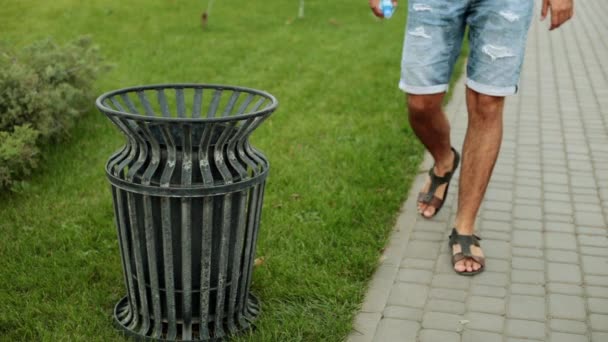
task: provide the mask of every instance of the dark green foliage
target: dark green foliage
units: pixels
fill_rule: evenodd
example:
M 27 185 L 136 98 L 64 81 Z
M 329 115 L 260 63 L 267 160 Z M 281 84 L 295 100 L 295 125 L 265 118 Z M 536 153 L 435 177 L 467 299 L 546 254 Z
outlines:
M 103 65 L 96 46 L 85 36 L 63 46 L 60 46 L 47 39 L 35 43 L 18 52 L 6 47 L 0 48 L 0 188 L 7 187 L 28 174 L 37 166 L 40 157 L 37 146 L 60 140 L 68 135 L 76 117 L 89 107 L 94 95 L 91 91 L 91 85 Z

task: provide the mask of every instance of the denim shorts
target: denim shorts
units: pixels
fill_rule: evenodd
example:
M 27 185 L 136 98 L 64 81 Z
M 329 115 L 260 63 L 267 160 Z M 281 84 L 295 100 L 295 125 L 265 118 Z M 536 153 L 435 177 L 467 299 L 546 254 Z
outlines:
M 516 93 L 525 50 L 527 35 L 533 14 L 534 0 L 410 0 L 408 6 L 408 16 L 403 53 L 401 77 L 399 87 L 404 91 L 411 94 L 432 94 L 444 92 L 448 89 L 448 85 L 453 67 L 460 54 L 465 28 L 469 27 L 468 37 L 470 51 L 467 64 L 467 86 L 479 93 L 495 96 L 511 95 Z

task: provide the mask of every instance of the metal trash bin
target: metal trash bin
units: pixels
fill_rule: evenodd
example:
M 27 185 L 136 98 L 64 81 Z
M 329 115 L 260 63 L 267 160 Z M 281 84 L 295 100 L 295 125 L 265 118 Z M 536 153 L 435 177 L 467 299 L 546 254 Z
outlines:
M 129 336 L 149 341 L 203 341 L 218 340 L 251 327 L 260 310 L 260 304 L 250 289 L 265 183 L 269 168 L 267 158 L 249 143 L 250 134 L 277 108 L 277 100 L 266 92 L 233 86 L 194 84 L 168 84 L 127 88 L 105 93 L 97 99 L 96 105 L 126 136 L 126 144 L 107 161 L 106 174 L 110 181 L 127 295 L 118 302 L 114 311 L 114 323 Z

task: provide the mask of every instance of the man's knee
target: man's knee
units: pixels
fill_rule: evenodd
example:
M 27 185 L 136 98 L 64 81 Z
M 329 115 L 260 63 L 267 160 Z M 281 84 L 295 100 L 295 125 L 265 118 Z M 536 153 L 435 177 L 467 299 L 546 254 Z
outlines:
M 475 108 L 474 118 L 483 121 L 489 121 L 502 120 L 502 114 L 504 106 L 504 102 L 505 98 L 503 97 L 492 96 L 478 93 L 475 100 L 476 101 Z
M 418 120 L 423 119 L 441 110 L 441 106 L 442 102 L 443 94 L 433 94 L 431 95 L 408 95 L 408 107 L 410 118 L 414 120 Z

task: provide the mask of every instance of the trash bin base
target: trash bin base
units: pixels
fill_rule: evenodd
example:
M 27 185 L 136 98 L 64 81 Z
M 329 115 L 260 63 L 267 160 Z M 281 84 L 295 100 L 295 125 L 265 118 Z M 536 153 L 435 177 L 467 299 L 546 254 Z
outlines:
M 175 339 L 171 338 L 167 338 L 166 326 L 166 322 L 163 322 L 163 330 L 160 335 L 152 329 L 152 325 L 148 330 L 147 334 L 143 334 L 139 326 L 132 328 L 126 325 L 130 323 L 131 319 L 128 313 L 130 309 L 127 296 L 123 297 L 116 305 L 114 309 L 113 319 L 115 327 L 119 330 L 126 336 L 132 338 L 137 341 L 172 341 L 195 342 L 219 342 L 230 336 L 250 330 L 255 329 L 255 325 L 253 323 L 259 315 L 260 311 L 260 303 L 257 297 L 250 293 L 248 298 L 247 305 L 240 314 L 238 318 L 234 320 L 235 324 L 230 329 L 225 316 L 222 323 L 223 336 L 214 336 L 213 329 L 217 323 L 214 320 L 207 323 L 211 335 L 210 338 L 200 338 L 200 336 L 193 339 L 182 339 L 180 331 L 178 327 L 178 333 Z M 200 321 L 191 326 L 198 329 L 193 334 L 197 335 L 200 328 Z M 177 321 L 179 327 L 181 322 Z

